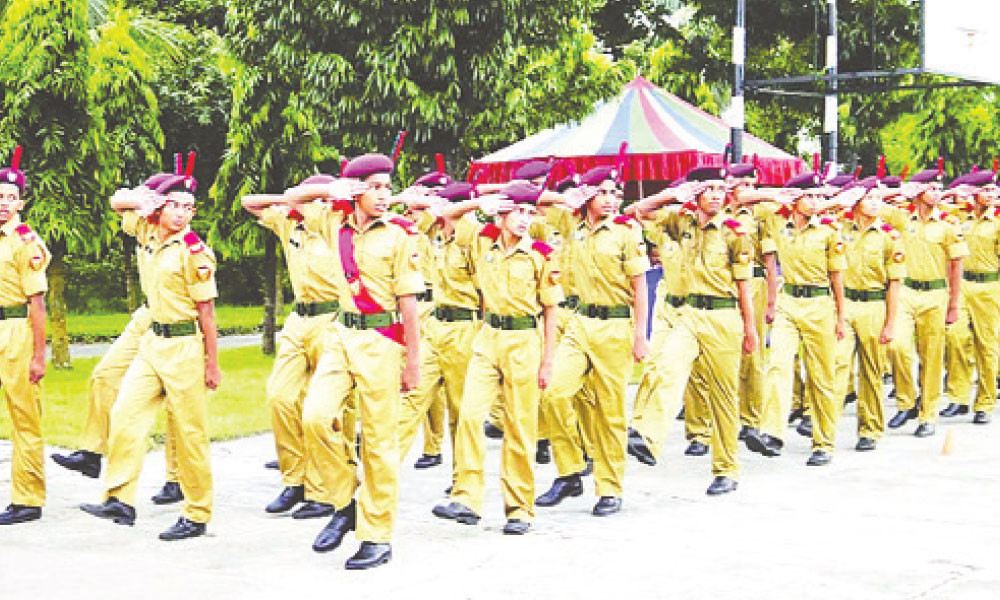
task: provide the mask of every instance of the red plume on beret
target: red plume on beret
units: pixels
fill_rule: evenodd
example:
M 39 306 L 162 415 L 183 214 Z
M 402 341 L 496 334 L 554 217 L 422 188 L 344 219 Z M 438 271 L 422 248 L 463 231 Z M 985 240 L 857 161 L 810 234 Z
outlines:
M 191 178 L 193 175 L 196 157 L 197 155 L 195 151 L 189 151 L 187 161 L 185 172 L 185 177 Z
M 724 149 L 723 158 L 724 166 L 728 167 L 729 163 L 731 162 L 730 157 L 732 149 L 732 143 L 727 143 Z M 736 161 L 731 161 L 734 162 Z
M 855 170 L 854 175 L 854 179 L 857 180 L 860 175 L 861 174 L 863 169 L 863 165 L 862 164 L 858 164 L 857 168 Z
M 445 162 L 444 157 L 442 153 L 438 153 L 435 155 L 437 171 L 442 174 L 446 173 Z
M 886 174 L 886 159 L 884 155 L 880 155 L 878 161 L 878 165 L 876 173 L 876 179 L 882 179 Z
M 819 173 L 820 171 L 820 154 L 818 153 L 814 153 L 813 158 L 814 173 Z
M 617 173 L 616 179 L 618 183 L 624 182 L 624 169 L 628 146 L 628 141 L 623 141 L 620 146 L 618 155 L 616 161 L 615 166 Z
M 907 176 L 909 173 L 910 168 L 908 164 L 905 164 L 900 176 L 902 180 L 905 180 Z
M 944 158 L 942 157 L 938 157 L 937 162 L 938 175 L 943 177 L 944 171 Z
M 19 145 L 15 147 L 12 158 L 11 167 L 12 171 L 19 171 L 20 164 L 23 150 L 22 146 Z
M 349 161 L 346 157 L 341 159 L 341 177 L 344 177 L 343 172 L 345 171 Z
M 398 134 L 394 145 L 394 149 L 392 155 L 392 160 L 394 163 L 397 161 L 400 154 L 407 134 L 407 130 L 401 130 Z

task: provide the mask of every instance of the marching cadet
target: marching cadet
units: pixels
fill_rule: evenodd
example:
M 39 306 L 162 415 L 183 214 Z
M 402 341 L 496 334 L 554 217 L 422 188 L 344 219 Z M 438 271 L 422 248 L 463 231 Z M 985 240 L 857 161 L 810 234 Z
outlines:
M 455 447 L 458 423 L 467 368 L 472 356 L 472 341 L 482 323 L 480 294 L 475 285 L 470 245 L 458 243 L 454 221 L 435 217 L 431 211 L 426 211 L 418 221 L 416 226 L 430 239 L 432 267 L 430 273 L 436 293 L 430 322 L 423 332 L 422 345 L 421 383 L 417 394 L 407 396 L 400 411 L 399 440 L 401 457 L 405 456 L 413 442 L 422 417 L 437 398 L 446 398 L 448 427 L 453 447 L 453 481 L 455 477 Z M 456 181 L 436 190 L 434 196 L 450 203 L 472 202 L 477 195 L 474 185 Z
M 501 458 L 501 485 L 507 521 L 503 529 L 504 534 L 525 534 L 529 529 L 534 513 L 534 481 L 531 451 L 535 447 L 540 392 L 551 382 L 556 338 L 556 309 L 564 297 L 559 282 L 561 272 L 553 260 L 551 247 L 530 237 L 527 232 L 535 216 L 542 189 L 529 183 L 515 182 L 504 187 L 500 194 L 505 199 L 486 208 L 486 212 L 498 215 L 497 223 L 483 226 L 463 216 L 461 205 L 446 213 L 445 218 L 457 219 L 456 236 L 458 243 L 471 248 L 474 267 L 485 310 L 484 324 L 473 341 L 473 355 L 468 367 L 455 445 L 457 477 L 448 502 L 434 507 L 433 515 L 467 524 L 479 522 L 484 493 L 485 434 L 481 424 L 498 397 L 503 401 L 504 434 Z
M 366 569 L 384 564 L 391 559 L 391 539 L 397 509 L 399 456 L 398 435 L 400 392 L 415 389 L 419 383 L 419 320 L 416 296 L 425 291 L 416 241 L 417 232 L 410 221 L 387 214 L 391 193 L 392 159 L 382 154 L 365 154 L 349 161 L 340 174 L 347 179 L 324 186 L 302 186 L 320 189 L 319 194 L 304 190 L 285 192 L 290 199 L 326 196 L 351 199 L 348 204 L 338 203 L 331 207 L 315 203 L 303 207 L 306 227 L 320 233 L 331 248 L 336 249 L 348 287 L 340 299 L 340 323 L 329 335 L 306 395 L 302 414 L 307 456 L 313 462 L 337 510 L 313 543 L 313 550 L 324 553 L 338 548 L 347 532 L 355 530 L 361 547 L 345 564 L 345 569 Z M 360 463 L 364 473 L 359 482 L 356 463 L 350 451 L 354 433 L 343 429 L 342 415 L 352 389 L 356 393 L 361 429 Z M 337 188 L 344 183 L 350 184 L 347 194 Z
M 983 170 L 967 174 L 952 183 L 950 193 L 971 196 L 973 203 L 971 213 L 960 226 L 970 252 L 963 265 L 962 290 L 971 326 L 971 335 L 978 378 L 973 423 L 986 424 L 990 422 L 997 397 L 998 362 L 1000 358 L 1000 257 L 1000 219 L 997 208 L 997 174 L 993 171 Z M 944 416 L 968 413 L 969 399 L 967 395 L 952 400 L 957 407 Z
M 943 163 L 939 161 L 938 169 L 927 169 L 914 175 L 908 185 L 916 195 L 908 209 L 887 205 L 883 218 L 903 234 L 907 278 L 900 301 L 895 338 L 887 348 L 896 388 L 897 412 L 888 423 L 889 429 L 901 428 L 909 419 L 918 418 L 919 424 L 914 434 L 918 437 L 933 436 L 938 402 L 941 394 L 946 325 L 957 321 L 964 258 L 969 255 L 969 249 L 960 232 L 938 208 L 944 186 L 937 180 L 943 175 Z M 920 388 L 922 400 L 919 409 L 916 405 L 917 387 L 913 377 L 915 354 L 920 360 Z
M 582 176 L 581 185 L 596 188 L 597 192 L 580 208 L 580 217 L 568 210 L 561 210 L 560 229 L 567 244 L 563 268 L 572 272 L 579 301 L 556 350 L 554 378 L 544 393 L 542 402 L 550 418 L 550 439 L 559 475 L 550 490 L 536 500 L 537 506 L 554 506 L 567 497 L 580 495 L 582 491 L 581 473 L 586 467 L 575 439 L 576 431 L 560 427 L 578 420 L 587 424 L 594 455 L 594 475 L 598 501 L 592 511 L 595 516 L 605 516 L 621 511 L 627 434 L 625 412 L 626 387 L 632 371 L 632 360 L 641 361 L 647 356 L 649 344 L 646 338 L 647 298 L 645 272 L 650 268 L 640 227 L 630 216 L 617 216 L 618 170 L 612 167 L 595 167 Z M 587 401 L 576 405 L 575 398 L 583 387 L 589 387 L 592 393 Z M 565 415 L 580 410 L 579 420 Z
M 43 296 L 47 290 L 46 270 L 50 260 L 49 251 L 28 224 L 22 222 L 19 214 L 24 206 L 25 174 L 19 169 L 22 150 L 19 145 L 14 151 L 11 167 L 0 169 L 0 347 L 4 348 L 0 368 L 0 381 L 6 397 L 12 432 L 13 452 L 11 463 L 11 502 L 0 515 L 0 525 L 11 525 L 40 519 L 45 501 L 44 444 L 41 433 L 41 400 L 39 383 L 46 373 L 45 342 L 46 309 Z
M 838 342 L 835 379 L 838 399 L 846 395 L 855 357 L 859 365 L 859 385 L 857 389 L 858 439 L 856 451 L 874 450 L 885 429 L 885 417 L 882 403 L 883 389 L 882 376 L 887 368 L 886 345 L 894 338 L 894 325 L 902 280 L 905 276 L 905 254 L 900 233 L 878 217 L 883 209 L 883 189 L 859 185 L 854 194 L 859 198 L 846 216 L 842 231 L 847 267 L 844 273 L 844 291 L 847 301 L 845 309 L 845 336 Z
M 834 382 L 835 345 L 844 335 L 844 303 L 842 274 L 845 268 L 844 246 L 834 221 L 818 217 L 824 197 L 818 173 L 807 173 L 791 179 L 785 187 L 801 190 L 801 195 L 792 204 L 776 212 L 769 227 L 770 236 L 761 242 L 764 253 L 775 254 L 781 266 L 784 280 L 781 298 L 768 297 L 768 308 L 776 305 L 771 332 L 771 351 L 765 377 L 765 400 L 761 435 L 747 435 L 746 444 L 751 450 L 770 456 L 780 455 L 783 445 L 782 437 L 791 404 L 796 352 L 800 351 L 807 378 L 807 388 L 811 389 L 812 433 L 812 453 L 806 464 L 812 466 L 829 464 L 833 452 L 837 420 L 841 411 L 843 395 L 836 396 Z M 769 297 L 778 286 L 769 282 Z M 768 276 L 772 278 L 777 275 L 769 270 Z
M 111 207 L 122 214 L 123 230 L 133 236 L 141 232 L 141 217 L 149 217 L 156 225 L 156 233 L 144 276 L 153 323 L 140 342 L 139 352 L 124 377 L 118 399 L 112 408 L 107 462 L 105 501 L 101 504 L 82 504 L 81 509 L 98 517 L 110 519 L 119 524 L 133 525 L 135 518 L 134 497 L 146 449 L 146 439 L 153 424 L 158 406 L 164 401 L 171 405 L 176 427 L 176 449 L 179 481 L 185 500 L 182 516 L 158 537 L 162 540 L 176 540 L 203 535 L 212 512 L 212 483 L 205 402 L 208 389 L 216 389 L 221 380 L 217 354 L 217 333 L 214 314 L 215 282 L 215 259 L 211 251 L 188 226 L 195 212 L 196 181 L 192 176 L 194 154 L 189 157 L 186 175 L 173 175 L 158 186 L 155 194 L 119 194 L 112 198 Z
M 269 513 L 283 513 L 304 502 L 291 516 L 296 519 L 318 518 L 332 515 L 335 510 L 323 488 L 323 483 L 307 458 L 303 431 L 302 414 L 306 389 L 322 353 L 328 332 L 340 313 L 339 296 L 346 285 L 336 254 L 319 234 L 305 227 L 303 213 L 282 203 L 282 196 L 244 196 L 242 206 L 257 218 L 260 224 L 277 235 L 281 243 L 295 299 L 294 311 L 288 315 L 278 336 L 278 347 L 266 390 L 279 465 L 285 488 L 264 510 Z M 305 178 L 303 185 L 321 185 L 335 182 L 335 177 L 320 174 Z
M 102 456 L 107 452 L 111 411 L 128 368 L 138 354 L 140 342 L 144 334 L 152 326 L 153 318 L 145 302 L 134 311 L 127 325 L 95 367 L 88 381 L 89 394 L 87 415 L 79 449 L 69 454 L 53 454 L 52 459 L 59 465 L 92 478 L 100 477 Z M 176 434 L 171 408 L 168 404 L 164 454 L 166 463 L 167 481 L 158 493 L 150 499 L 156 504 L 172 504 L 184 499 L 178 480 L 175 443 Z M 148 280 L 144 275 L 145 265 L 155 242 L 156 229 L 152 224 L 140 222 L 143 231 L 136 234 L 136 260 L 141 286 Z M 139 192 L 150 194 L 172 174 L 160 173 L 147 178 Z M 181 174 L 182 168 L 178 153 L 176 174 Z
M 658 401 L 664 405 L 652 413 L 660 418 L 648 428 L 656 439 L 662 439 L 686 389 L 693 368 L 700 368 L 711 375 L 708 381 L 708 401 L 711 418 L 712 471 L 714 478 L 707 491 L 710 496 L 736 491 L 739 468 L 737 458 L 739 427 L 739 404 L 737 392 L 741 353 L 752 353 L 758 345 L 749 280 L 752 275 L 752 246 L 740 222 L 727 217 L 723 209 L 726 193 L 724 181 L 725 170 L 718 167 L 703 167 L 692 170 L 687 177 L 689 183 L 670 189 L 639 202 L 637 214 L 650 230 L 662 229 L 679 244 L 686 269 L 686 304 L 675 327 L 668 333 L 663 350 L 664 362 L 656 366 L 662 380 Z M 667 201 L 690 200 L 694 211 L 657 210 Z

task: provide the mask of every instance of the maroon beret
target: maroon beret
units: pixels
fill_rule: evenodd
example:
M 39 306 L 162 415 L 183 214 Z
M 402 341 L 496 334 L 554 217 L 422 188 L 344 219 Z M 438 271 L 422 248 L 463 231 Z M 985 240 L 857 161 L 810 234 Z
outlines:
M 850 173 L 843 173 L 835 176 L 826 181 L 825 185 L 836 187 L 843 187 L 856 181 L 856 179 L 854 175 Z
M 182 175 L 170 175 L 156 187 L 155 191 L 161 195 L 165 195 L 171 192 L 176 191 L 191 193 L 195 193 L 197 186 L 197 180 L 193 177 Z
M 697 167 L 688 172 L 686 176 L 686 181 L 691 182 L 720 181 L 724 180 L 726 175 L 726 168 L 717 166 L 715 167 Z
M 465 182 L 452 182 L 436 190 L 435 195 L 451 202 L 458 202 L 467 200 L 476 196 L 476 187 L 472 184 Z
M 0 169 L 0 183 L 6 183 L 15 185 L 23 192 L 25 188 L 26 180 L 25 173 L 20 170 L 20 163 L 22 152 L 22 146 L 16 146 L 14 150 L 11 162 L 11 166 Z
M 356 157 L 348 162 L 344 167 L 341 174 L 342 177 L 348 177 L 360 179 L 364 179 L 374 174 L 381 173 L 391 173 L 394 167 L 393 162 L 388 156 L 381 154 L 371 153 Z
M 979 186 L 985 186 L 997 183 L 997 174 L 990 170 L 981 170 L 962 175 L 958 177 L 948 185 L 948 190 L 960 185 Z
M 943 183 L 946 177 L 946 176 L 943 172 L 936 168 L 926 169 L 918 172 L 911 177 L 909 181 L 913 183 L 932 183 L 934 182 Z
M 417 185 L 429 188 L 438 188 L 443 187 L 451 183 L 452 181 L 451 177 L 445 173 L 437 171 L 431 171 L 421 176 L 414 181 L 413 185 Z
M 514 179 L 529 180 L 547 176 L 553 167 L 553 163 L 549 161 L 533 160 L 523 165 L 516 170 L 514 174 Z
M 167 179 L 175 175 L 171 173 L 158 173 L 149 177 L 142 185 L 152 190 L 154 190 Z
M 575 173 L 567 177 L 558 182 L 555 186 L 555 191 L 561 193 L 571 188 L 577 187 L 580 183 L 580 175 Z
M 882 179 L 878 182 L 882 185 L 889 188 L 899 188 L 902 183 L 902 176 L 886 176 L 881 178 Z
M 591 169 L 584 173 L 580 179 L 580 185 L 596 186 L 606 180 L 617 180 L 619 173 L 618 169 L 613 166 L 599 166 Z
M 752 177 L 757 177 L 757 171 L 755 165 L 747 163 L 737 163 L 728 165 L 727 176 L 739 178 Z
M 814 172 L 808 172 L 793 177 L 786 182 L 784 186 L 786 188 L 811 189 L 820 187 L 821 178 L 819 174 Z
M 500 193 L 514 203 L 529 204 L 535 205 L 543 192 L 542 188 L 529 183 L 518 182 L 508 184 L 502 188 Z
M 320 173 L 321 174 L 317 174 L 311 175 L 302 181 L 300 185 L 323 184 L 328 184 L 332 183 L 338 179 L 332 175 Z

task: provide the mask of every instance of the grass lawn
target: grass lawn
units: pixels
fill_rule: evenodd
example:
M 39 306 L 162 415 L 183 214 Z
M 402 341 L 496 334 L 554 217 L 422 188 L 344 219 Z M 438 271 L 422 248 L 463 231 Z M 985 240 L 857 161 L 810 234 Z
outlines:
M 270 418 L 267 410 L 264 390 L 266 379 L 270 372 L 273 359 L 263 355 L 258 347 L 220 349 L 220 365 L 223 372 L 223 382 L 219 389 L 208 395 L 208 412 L 210 433 L 212 440 L 229 439 L 269 430 Z M 98 358 L 76 359 L 71 370 L 49 369 L 43 383 L 43 433 L 46 443 L 69 448 L 75 448 L 84 423 L 87 409 L 87 380 Z M 0 437 L 10 439 L 9 415 L 6 405 L 0 414 Z M 163 419 L 162 412 L 155 430 L 155 438 L 162 441 Z

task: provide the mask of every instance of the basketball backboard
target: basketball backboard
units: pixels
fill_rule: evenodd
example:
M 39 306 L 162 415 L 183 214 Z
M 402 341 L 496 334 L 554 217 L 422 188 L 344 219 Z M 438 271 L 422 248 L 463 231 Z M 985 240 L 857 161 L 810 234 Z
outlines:
M 1000 0 L 923 0 L 924 11 L 923 18 L 923 69 L 928 72 L 953 76 L 975 81 L 1000 84 Z

